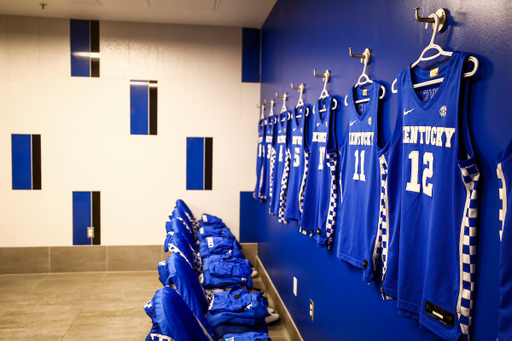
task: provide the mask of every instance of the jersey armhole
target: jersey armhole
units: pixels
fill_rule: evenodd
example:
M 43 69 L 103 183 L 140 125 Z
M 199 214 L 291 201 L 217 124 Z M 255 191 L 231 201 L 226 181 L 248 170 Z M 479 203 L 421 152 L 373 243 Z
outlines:
M 470 103 L 469 96 L 471 85 L 468 79 L 461 79 L 461 85 L 459 97 L 459 119 L 458 126 L 460 127 L 461 131 L 459 135 L 459 142 L 458 140 L 459 147 L 457 153 L 457 157 L 459 161 L 464 161 L 464 160 L 473 158 L 474 154 L 469 126 L 469 101 Z
M 387 151 L 389 148 L 400 140 L 402 135 L 403 115 L 403 106 L 401 105 L 402 101 L 401 86 L 401 73 L 398 77 L 397 86 L 398 91 L 397 96 L 397 113 L 395 125 L 393 132 L 389 141 L 380 148 L 383 153 Z

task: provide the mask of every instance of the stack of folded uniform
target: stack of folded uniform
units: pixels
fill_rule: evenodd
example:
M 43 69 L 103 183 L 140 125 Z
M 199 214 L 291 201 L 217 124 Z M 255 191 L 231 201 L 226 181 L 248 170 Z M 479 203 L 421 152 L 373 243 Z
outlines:
M 166 226 L 167 234 L 163 249 L 170 254 L 167 261 L 158 263 L 159 276 L 164 288 L 159 290 L 145 308 L 147 313 L 153 319 L 153 328 L 146 340 L 162 339 L 189 340 L 185 336 L 191 313 L 195 320 L 191 328 L 196 331 L 190 335 L 190 340 L 221 340 L 230 333 L 237 334 L 235 340 L 269 340 L 265 320 L 269 315 L 268 302 L 261 293 L 252 291 L 252 265 L 240 251 L 242 247 L 220 218 L 203 213 L 200 223 L 195 219 L 191 211 L 183 201 L 178 200 Z M 169 307 L 167 300 L 180 302 L 178 313 Z M 179 316 L 183 309 L 183 302 L 190 313 L 187 317 Z M 183 323 L 185 327 L 185 334 L 177 330 Z M 272 314 L 271 320 L 278 320 L 278 314 Z M 208 311 L 208 301 L 213 309 Z M 168 320 L 178 318 L 178 322 Z M 177 293 L 181 301 L 175 297 Z
M 210 304 L 206 318 L 212 327 L 217 338 L 222 338 L 223 335 L 234 332 L 238 334 L 246 332 L 251 332 L 266 333 L 268 330 L 265 319 L 268 314 L 268 301 L 260 292 L 256 291 L 251 292 L 245 289 L 242 289 L 239 285 L 235 285 L 228 291 L 216 293 L 214 299 Z
M 228 227 L 224 224 L 220 218 L 207 214 L 203 214 L 200 222 L 199 223 L 200 227 L 196 234 L 199 244 L 199 249 L 202 259 L 213 255 L 230 254 L 239 258 L 245 258 L 241 251 L 242 247 L 240 244 L 232 234 Z

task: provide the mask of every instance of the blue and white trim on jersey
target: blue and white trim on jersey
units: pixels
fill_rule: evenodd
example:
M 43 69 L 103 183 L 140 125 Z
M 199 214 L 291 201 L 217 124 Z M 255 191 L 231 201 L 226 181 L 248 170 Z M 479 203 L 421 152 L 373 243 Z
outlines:
M 328 162 L 331 177 L 331 181 L 330 200 L 328 214 L 326 222 L 326 236 L 327 240 L 326 242 L 329 250 L 333 242 L 334 236 L 334 231 L 336 222 L 337 202 L 337 194 L 338 196 L 337 187 L 337 183 L 336 179 L 337 171 L 337 150 L 327 154 L 327 164 Z
M 286 224 L 289 222 L 285 218 L 286 203 L 287 197 L 287 191 L 288 181 L 290 169 L 291 154 L 288 148 L 287 150 L 286 148 L 284 168 L 281 184 L 279 201 L 278 222 Z
M 506 180 L 503 173 L 502 164 L 498 162 L 497 167 L 497 174 L 499 186 L 499 196 L 502 206 L 499 212 L 499 219 L 502 223 L 499 231 L 500 237 L 500 241 L 502 241 L 505 219 L 507 212 L 507 189 Z
M 269 195 L 270 203 L 273 195 L 273 181 L 275 164 L 276 156 L 276 152 L 275 148 L 272 147 L 271 149 L 270 164 L 270 168 L 269 187 Z M 271 214 L 272 212 L 271 207 L 269 210 Z
M 387 270 L 387 269 L 389 238 L 388 211 L 388 165 L 384 155 L 379 158 L 381 180 L 380 209 L 378 231 L 378 243 L 380 246 L 380 252 L 382 265 L 381 270 L 381 295 L 384 300 L 394 299 L 386 295 L 383 286 Z M 376 247 L 377 249 L 377 242 Z
M 476 271 L 476 262 L 477 218 L 477 191 L 480 174 L 475 163 L 473 163 L 465 167 L 460 168 L 463 180 L 466 187 L 467 193 L 463 219 L 461 226 L 460 250 L 460 289 L 457 311 L 460 325 L 463 334 L 466 340 L 469 340 L 469 334 L 472 321 L 472 315 L 473 311 Z

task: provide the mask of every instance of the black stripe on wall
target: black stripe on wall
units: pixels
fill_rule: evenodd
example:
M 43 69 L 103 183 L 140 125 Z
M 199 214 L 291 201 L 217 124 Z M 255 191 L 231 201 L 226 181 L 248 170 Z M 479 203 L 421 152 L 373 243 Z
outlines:
M 94 245 L 101 245 L 101 211 L 100 192 L 98 191 L 94 191 L 96 192 L 92 192 L 92 225 L 94 228 L 94 237 L 92 241 L 93 246 Z
M 212 176 L 213 170 L 212 172 L 213 156 L 213 138 L 210 137 L 208 138 L 209 137 L 205 138 L 204 161 L 204 190 L 212 190 Z
M 149 84 L 149 134 L 152 135 L 157 135 L 157 112 L 158 96 L 158 92 L 157 81 L 151 81 L 150 79 Z
M 95 20 L 90 20 L 90 53 L 100 53 L 99 34 L 99 21 Z M 99 58 L 91 58 L 91 77 L 100 77 Z
M 32 135 L 32 178 L 33 190 L 42 190 L 41 169 L 41 135 Z

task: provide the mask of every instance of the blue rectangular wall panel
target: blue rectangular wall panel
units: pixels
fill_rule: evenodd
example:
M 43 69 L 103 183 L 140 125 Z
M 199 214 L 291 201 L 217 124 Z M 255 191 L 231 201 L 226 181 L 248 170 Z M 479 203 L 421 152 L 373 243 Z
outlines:
M 245 243 L 254 243 L 258 242 L 257 233 L 257 220 L 258 202 L 254 200 L 253 196 L 253 192 L 240 192 L 240 242 Z
M 90 56 L 84 55 L 77 55 L 77 53 L 90 53 L 90 24 L 89 20 L 80 20 L 70 19 L 70 39 L 71 61 L 71 76 L 86 77 L 90 77 Z
M 91 205 L 91 192 L 73 192 L 73 245 L 91 245 L 91 240 L 87 236 L 87 227 L 90 227 L 92 222 Z
M 186 175 L 187 173 L 186 188 L 188 190 L 204 190 L 204 138 L 187 137 L 187 161 L 186 168 L 187 166 Z
M 242 37 L 242 82 L 260 82 L 260 29 L 243 28 Z
M 32 168 L 31 135 L 19 134 L 12 134 L 12 190 L 28 190 L 32 189 Z
M 145 81 L 132 81 L 130 85 L 130 99 L 131 121 L 131 135 L 148 135 L 149 121 L 149 92 L 148 90 L 149 86 L 149 82 Z

